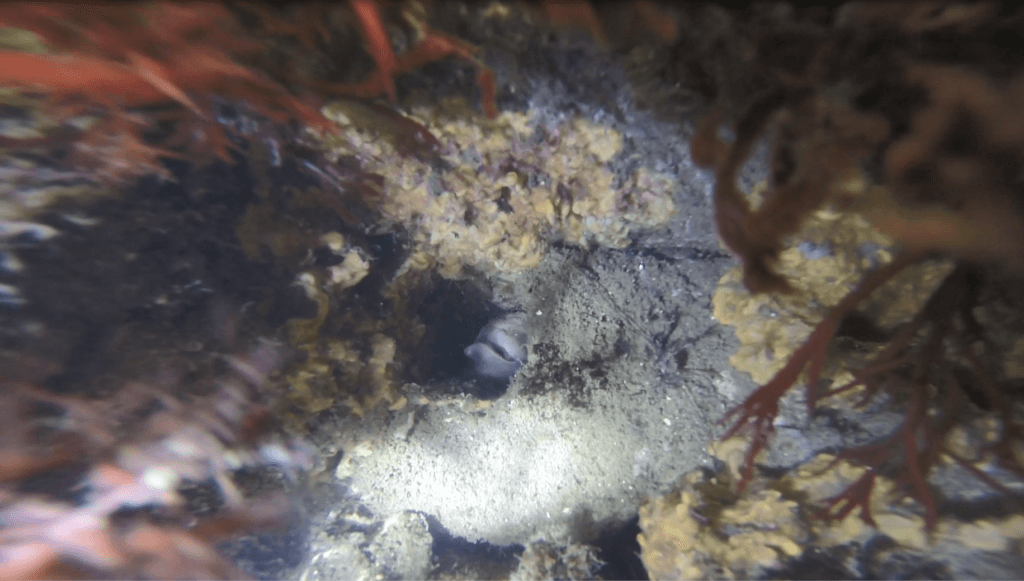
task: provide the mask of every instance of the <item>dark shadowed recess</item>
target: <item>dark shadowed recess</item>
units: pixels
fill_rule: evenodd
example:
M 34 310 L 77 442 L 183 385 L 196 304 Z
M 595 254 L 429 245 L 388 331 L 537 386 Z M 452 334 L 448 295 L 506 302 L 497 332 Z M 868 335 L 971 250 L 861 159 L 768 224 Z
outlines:
M 486 399 L 494 399 L 504 394 L 510 381 L 480 377 L 475 374 L 470 361 L 464 353 L 464 349 L 475 341 L 479 332 L 488 322 L 502 314 L 502 310 L 490 302 L 488 295 L 472 282 L 443 280 L 438 277 L 434 287 L 418 306 L 417 314 L 426 327 L 425 345 L 430 347 L 424 354 L 424 359 L 415 367 L 422 376 L 409 379 L 425 384 L 449 382 L 455 380 L 470 382 L 475 386 L 477 396 Z
M 432 579 L 452 575 L 462 577 L 487 579 L 506 578 L 518 565 L 518 559 L 524 550 L 523 545 L 514 544 L 505 546 L 492 544 L 484 541 L 471 542 L 462 537 L 453 536 L 434 516 L 421 513 L 427 522 L 429 531 L 433 538 L 431 558 L 434 569 L 431 574 Z
M 620 528 L 611 530 L 600 537 L 592 543 L 598 549 L 597 556 L 604 564 L 596 571 L 595 576 L 602 579 L 615 579 L 648 580 L 649 576 L 640 558 L 641 548 L 637 539 L 641 531 L 639 524 L 639 516 L 633 518 Z

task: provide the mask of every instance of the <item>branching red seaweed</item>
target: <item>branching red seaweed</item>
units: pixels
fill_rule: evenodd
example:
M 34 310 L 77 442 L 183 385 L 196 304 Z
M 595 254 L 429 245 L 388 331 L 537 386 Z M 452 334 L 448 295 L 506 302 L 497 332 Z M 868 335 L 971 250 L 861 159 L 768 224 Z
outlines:
M 396 102 L 393 77 L 452 54 L 476 66 L 484 111 L 490 118 L 496 116 L 494 76 L 476 55 L 477 48 L 428 27 L 422 6 L 416 3 L 402 4 L 400 14 L 413 39 L 413 47 L 396 55 L 384 30 L 384 16 L 374 2 L 351 0 L 349 16 L 357 19 L 378 70 L 360 83 L 343 83 L 297 74 L 293 65 L 269 62 L 264 33 L 293 36 L 306 47 L 332 40 L 328 17 L 334 7 L 310 2 L 284 15 L 263 4 L 179 3 L 159 0 L 125 5 L 101 2 L 77 4 L 8 3 L 0 7 L 0 25 L 35 32 L 51 52 L 0 51 L 0 83 L 47 96 L 48 113 L 62 123 L 76 116 L 91 115 L 99 120 L 79 137 L 81 152 L 70 161 L 102 182 L 121 184 L 152 172 L 167 177 L 159 162 L 160 157 L 185 156 L 201 164 L 216 159 L 232 163 L 231 150 L 237 147 L 217 118 L 217 103 L 226 102 L 275 122 L 296 121 L 319 132 L 339 130 L 319 112 L 319 99 L 332 96 L 366 98 L 384 94 Z M 163 120 L 174 124 L 174 133 L 158 145 L 147 134 Z M 255 18 L 256 24 L 244 27 L 238 17 L 241 11 Z
M 756 8 L 744 13 L 709 7 L 692 10 L 684 21 L 682 47 L 703 49 L 710 65 L 686 58 L 695 78 L 711 78 L 716 103 L 695 133 L 692 149 L 695 161 L 716 171 L 715 218 L 721 238 L 742 262 L 745 284 L 751 292 L 792 292 L 792 285 L 775 268 L 779 254 L 813 211 L 826 207 L 859 213 L 896 241 L 897 260 L 869 274 L 829 312 L 774 377 L 726 415 L 724 421 L 734 421 L 726 436 L 749 428 L 753 435 L 738 484 L 742 490 L 753 478 L 755 457 L 767 447 L 781 398 L 806 375 L 807 404 L 811 412 L 820 400 L 862 387 L 861 405 L 883 396 L 905 414 L 900 426 L 874 443 L 843 451 L 837 456 L 867 466 L 867 473 L 828 502 L 824 515 L 840 519 L 859 507 L 862 519 L 872 522 L 868 503 L 878 475 L 895 476 L 897 487 L 921 503 L 928 530 L 935 528 L 939 509 L 928 476 L 948 458 L 997 489 L 1007 488 L 975 464 L 985 458 L 1020 476 L 1024 476 L 1017 454 L 1024 430 L 1000 365 L 1005 353 L 987 335 L 991 331 L 974 317 L 983 289 L 996 284 L 1015 285 L 1024 272 L 1024 211 L 1020 176 L 1024 161 L 1024 117 L 1020 116 L 1024 65 L 1017 56 L 991 50 L 992 39 L 1019 33 L 1020 14 L 1002 13 L 987 3 L 962 11 L 907 5 L 853 2 L 836 11 L 791 12 Z M 885 332 L 887 345 L 870 361 L 853 372 L 851 383 L 825 391 L 818 380 L 830 344 L 846 318 L 879 286 L 908 265 L 926 257 L 951 259 L 955 265 L 914 318 Z M 754 210 L 736 179 L 757 141 L 768 134 L 771 141 L 768 187 L 761 206 Z M 983 412 L 998 417 L 1001 435 L 974 457 L 952 449 L 947 442 L 952 431 Z M 721 126 L 732 121 L 735 138 L 730 143 L 721 137 Z M 863 184 L 859 193 L 844 186 L 850 181 Z M 965 52 L 950 52 L 949 45 L 959 41 Z
M 258 52 L 262 45 L 241 27 L 228 7 L 217 3 L 185 4 L 158 1 L 126 5 L 105 3 L 67 4 L 9 3 L 0 8 L 0 24 L 35 32 L 54 53 L 0 51 L 0 83 L 47 95 L 58 120 L 85 113 L 97 115 L 101 120 L 81 136 L 82 148 L 90 151 L 73 160 L 96 172 L 92 176 L 106 182 L 120 183 L 159 169 L 158 157 L 168 157 L 168 150 L 148 144 L 142 133 L 157 123 L 153 115 L 165 115 L 174 108 L 141 113 L 136 110 L 139 106 L 176 105 L 188 112 L 191 121 L 201 121 L 202 131 L 190 131 L 189 157 L 202 162 L 214 156 L 230 162 L 224 128 L 216 121 L 212 98 L 233 98 L 274 121 L 295 119 L 319 131 L 333 130 L 333 126 L 313 105 L 295 96 L 263 73 L 241 64 L 240 59 Z
M 817 398 L 812 387 L 817 385 L 817 380 L 824 363 L 828 346 L 844 317 L 862 300 L 904 268 L 920 259 L 917 255 L 905 255 L 869 275 L 835 307 L 814 330 L 805 342 L 790 358 L 786 365 L 766 384 L 758 389 L 742 403 L 728 411 L 721 421 L 725 422 L 738 415 L 734 424 L 723 437 L 731 437 L 750 424 L 753 438 L 748 450 L 738 490 L 743 490 L 753 475 L 754 459 L 767 445 L 774 428 L 774 420 L 778 412 L 778 404 L 783 395 L 796 384 L 802 374 L 807 371 L 807 403 L 812 408 Z

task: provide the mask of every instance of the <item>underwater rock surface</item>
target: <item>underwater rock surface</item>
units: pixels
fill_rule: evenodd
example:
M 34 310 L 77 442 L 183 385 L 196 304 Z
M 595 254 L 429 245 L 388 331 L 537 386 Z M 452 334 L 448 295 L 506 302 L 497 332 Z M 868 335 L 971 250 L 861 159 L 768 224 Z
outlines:
M 729 351 L 709 310 L 710 291 L 724 262 L 648 257 L 611 250 L 590 252 L 560 248 L 518 282 L 502 300 L 522 306 L 532 334 L 529 361 L 512 379 L 508 393 L 494 401 L 481 401 L 469 395 L 439 396 L 424 387 L 411 386 L 407 407 L 369 421 L 388 425 L 380 432 L 365 431 L 349 445 L 336 473 L 374 514 L 383 516 L 413 510 L 431 514 L 455 536 L 502 545 L 544 539 L 556 543 L 585 542 L 635 516 L 641 497 L 655 493 L 706 460 L 704 448 L 722 408 L 717 391 L 729 378 L 706 370 L 718 368 Z

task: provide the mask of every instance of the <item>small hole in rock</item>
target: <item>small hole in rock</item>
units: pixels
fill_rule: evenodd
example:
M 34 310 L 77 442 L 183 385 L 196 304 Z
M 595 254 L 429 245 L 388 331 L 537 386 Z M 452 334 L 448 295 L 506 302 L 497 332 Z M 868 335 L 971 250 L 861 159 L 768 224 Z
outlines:
M 473 284 L 463 281 L 440 281 L 421 303 L 416 313 L 427 329 L 423 344 L 427 346 L 421 358 L 410 367 L 410 380 L 426 385 L 432 384 L 443 391 L 454 387 L 467 388 L 476 396 L 486 400 L 500 397 L 508 388 L 509 381 L 477 376 L 471 361 L 464 353 L 465 348 L 474 342 L 482 328 L 493 319 L 505 312 L 490 302 L 486 293 Z

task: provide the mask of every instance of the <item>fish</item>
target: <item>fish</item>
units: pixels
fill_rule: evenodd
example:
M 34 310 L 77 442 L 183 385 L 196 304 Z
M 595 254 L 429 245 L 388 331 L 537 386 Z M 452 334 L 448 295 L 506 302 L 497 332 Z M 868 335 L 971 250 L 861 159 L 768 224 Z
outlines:
M 473 360 L 476 372 L 483 376 L 500 379 L 509 379 L 527 362 L 528 353 L 527 348 L 528 342 L 527 319 L 525 313 L 514 312 L 504 315 L 488 323 L 479 333 L 474 343 L 465 348 L 464 352 L 466 356 Z

